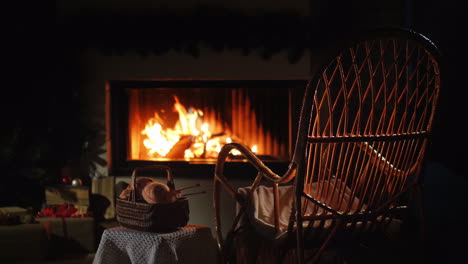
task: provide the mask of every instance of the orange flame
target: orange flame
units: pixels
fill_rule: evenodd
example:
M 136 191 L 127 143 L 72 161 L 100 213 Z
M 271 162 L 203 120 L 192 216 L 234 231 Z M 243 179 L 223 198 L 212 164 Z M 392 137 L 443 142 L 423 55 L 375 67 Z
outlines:
M 178 113 L 179 118 L 173 128 L 167 128 L 163 127 L 163 119 L 156 112 L 153 118 L 149 119 L 141 133 L 147 137 L 143 142 L 148 151 L 148 156 L 158 158 L 166 157 L 178 144 L 184 145 L 186 143 L 186 147 L 179 155 L 187 159 L 194 158 L 216 158 L 223 144 L 232 142 L 231 138 L 225 135 L 221 136 L 213 136 L 210 126 L 208 122 L 203 122 L 203 111 L 199 109 L 193 108 L 186 109 L 180 102 L 177 96 L 174 96 L 174 111 Z M 232 153 L 234 155 L 241 153 Z M 255 145 L 252 149 L 256 148 Z M 184 144 L 180 142 L 185 142 Z

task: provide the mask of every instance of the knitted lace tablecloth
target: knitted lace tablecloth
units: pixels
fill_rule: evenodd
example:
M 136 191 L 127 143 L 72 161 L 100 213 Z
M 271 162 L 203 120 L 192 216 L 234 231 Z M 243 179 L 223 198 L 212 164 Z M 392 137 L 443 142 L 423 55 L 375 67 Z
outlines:
M 156 233 L 144 232 L 128 229 L 121 227 L 117 227 L 104 230 L 101 240 L 94 259 L 93 264 L 123 264 L 127 263 L 136 264 L 146 264 L 155 263 L 159 264 L 186 263 L 207 263 L 212 264 L 216 263 L 216 246 L 210 228 L 206 226 L 188 225 L 174 232 L 166 233 Z

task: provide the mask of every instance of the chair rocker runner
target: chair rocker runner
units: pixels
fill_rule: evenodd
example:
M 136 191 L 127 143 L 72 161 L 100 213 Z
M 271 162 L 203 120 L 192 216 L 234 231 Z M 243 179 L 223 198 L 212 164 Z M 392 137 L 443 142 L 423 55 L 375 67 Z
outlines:
M 308 261 L 316 262 L 330 243 L 341 235 L 355 237 L 383 230 L 399 220 L 400 215 L 415 194 L 422 204 L 422 170 L 440 88 L 439 57 L 436 46 L 428 39 L 422 35 L 406 29 L 379 29 L 337 47 L 332 56 L 307 84 L 304 95 L 294 152 L 287 172 L 282 176 L 274 173 L 253 153 L 245 146 L 235 143 L 225 145 L 219 154 L 215 170 L 213 197 L 217 240 L 222 262 L 230 262 L 236 239 L 243 233 L 270 242 L 277 259 L 284 261 L 289 254 L 300 263 Z M 224 174 L 224 166 L 232 149 L 238 150 L 257 169 L 258 173 L 252 184 L 245 188 L 234 189 Z M 220 193 L 224 190 L 236 201 L 239 210 L 224 239 L 220 219 Z M 242 256 L 244 251 L 237 248 L 237 261 L 241 264 L 241 257 L 250 257 L 253 262 L 260 262 L 257 249 L 251 248 L 255 254 Z

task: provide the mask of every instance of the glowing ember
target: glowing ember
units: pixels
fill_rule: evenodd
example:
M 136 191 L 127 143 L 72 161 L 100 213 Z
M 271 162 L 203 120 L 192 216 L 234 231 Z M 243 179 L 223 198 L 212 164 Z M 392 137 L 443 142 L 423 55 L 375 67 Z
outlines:
M 235 156 L 242 155 L 240 154 L 242 153 L 237 150 L 236 149 L 232 149 L 230 153 L 231 154 Z M 253 145 L 251 148 L 251 150 L 253 153 L 257 153 L 258 151 L 258 149 L 257 145 Z M 230 137 L 226 137 L 225 142 L 228 143 L 232 143 L 232 139 Z M 219 151 L 218 152 L 219 154 Z
M 259 150 L 258 149 L 257 145 L 253 145 L 251 148 L 251 151 L 255 153 Z

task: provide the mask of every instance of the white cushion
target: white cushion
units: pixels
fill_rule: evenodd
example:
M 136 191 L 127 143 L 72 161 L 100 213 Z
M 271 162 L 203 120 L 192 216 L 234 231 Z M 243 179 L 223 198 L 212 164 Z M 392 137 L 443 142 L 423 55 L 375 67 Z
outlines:
M 279 186 L 279 228 L 280 232 L 275 237 L 274 220 L 274 209 L 273 188 L 268 186 L 260 185 L 252 195 L 252 203 L 247 212 L 247 216 L 252 223 L 257 232 L 267 237 L 279 239 L 283 238 L 287 231 L 291 210 L 294 200 L 294 189 L 292 185 L 284 186 Z M 343 197 L 341 204 L 339 198 L 337 189 L 334 193 L 333 197 L 328 197 L 322 201 L 335 210 L 343 212 L 346 208 L 351 195 L 351 191 L 348 187 L 343 185 L 341 181 L 332 179 L 331 185 L 331 189 L 335 188 L 346 188 Z M 316 216 L 325 212 L 321 207 L 316 208 L 314 203 L 307 201 L 306 215 L 315 213 Z M 349 211 L 352 212 L 357 210 L 359 203 L 359 199 L 355 196 Z M 242 195 L 247 198 L 250 187 L 242 187 L 237 190 Z M 316 194 L 319 186 L 316 182 L 311 185 L 312 191 L 312 195 Z M 325 222 L 324 228 L 328 228 L 332 222 L 330 219 Z M 320 222 L 316 221 L 313 226 L 318 226 Z M 327 184 L 327 180 L 322 184 Z M 330 189 L 328 193 L 333 193 Z

